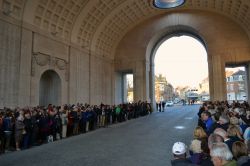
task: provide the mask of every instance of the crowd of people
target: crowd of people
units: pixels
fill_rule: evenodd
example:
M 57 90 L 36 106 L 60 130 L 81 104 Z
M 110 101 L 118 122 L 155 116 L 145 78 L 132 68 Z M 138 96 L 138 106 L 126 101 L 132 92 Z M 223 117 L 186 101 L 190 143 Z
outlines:
M 101 127 L 106 127 L 109 125 L 122 122 L 152 113 L 152 109 L 150 103 L 138 101 L 140 102 L 115 105 L 103 105 L 105 104 L 96 105 L 82 104 L 58 106 L 54 106 L 50 104 L 46 107 L 40 107 L 42 106 L 34 107 L 19 108 L 13 109 L 5 108 L 0 111 L 0 154 L 11 151 L 17 151 L 57 140 L 91 131 Z
M 58 106 L 49 105 L 46 107 L 30 107 L 11 109 L 5 108 L 0 111 L 0 154 L 10 151 L 17 151 L 72 136 L 91 131 L 101 127 L 106 127 L 113 124 L 122 122 L 152 113 L 152 109 L 150 104 L 146 102 L 138 102 L 116 105 L 106 105 L 102 104 L 98 105 L 81 104 Z M 193 139 L 188 147 L 182 142 L 177 142 L 173 145 L 172 150 L 174 158 L 170 163 L 174 166 L 190 166 L 194 165 L 203 166 L 250 166 L 250 105 L 246 102 L 241 103 L 237 102 L 228 103 L 227 101 L 217 101 L 215 102 L 206 102 L 201 106 L 197 115 L 199 117 L 198 124 L 193 133 Z
M 229 104 L 227 101 L 217 101 L 215 102 L 205 102 L 200 108 L 198 113 L 199 119 L 198 124 L 194 131 L 193 135 L 193 139 L 188 147 L 182 142 L 177 142 L 172 146 L 172 151 L 174 158 L 171 162 L 172 166 L 191 166 L 195 165 L 202 166 L 250 166 L 250 105 L 246 102 L 241 103 L 237 102 L 233 102 Z

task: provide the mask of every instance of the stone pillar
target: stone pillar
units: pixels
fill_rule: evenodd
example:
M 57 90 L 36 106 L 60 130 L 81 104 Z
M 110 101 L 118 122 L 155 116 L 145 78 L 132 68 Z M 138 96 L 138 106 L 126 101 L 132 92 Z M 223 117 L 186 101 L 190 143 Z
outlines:
M 155 73 L 154 69 L 155 69 L 154 61 L 152 59 L 150 66 L 149 77 L 150 77 L 149 88 L 150 92 L 149 92 L 150 97 L 151 107 L 154 108 L 152 109 L 156 111 L 156 107 L 155 94 L 155 76 L 154 78 Z
M 250 62 L 247 66 L 246 64 L 246 88 L 247 100 L 250 104 L 250 93 L 249 89 L 250 83 Z
M 114 100 L 114 104 L 116 104 L 116 105 L 121 103 L 123 102 L 122 97 L 123 96 L 122 92 L 123 94 L 122 89 L 122 74 L 120 72 L 116 72 L 115 75 L 115 92 L 114 96 L 115 96 Z
M 214 100 L 214 90 L 213 75 L 213 65 L 211 56 L 208 56 L 208 70 L 209 82 L 209 86 L 210 100 Z
M 146 61 L 146 65 L 145 78 L 145 97 L 146 101 L 151 103 L 152 102 L 150 96 L 150 77 L 151 71 L 150 73 L 151 69 L 150 66 L 150 62 Z
M 226 100 L 226 89 L 225 72 L 225 64 L 224 62 L 219 55 L 215 55 L 217 56 L 210 56 L 208 61 L 209 67 L 209 78 L 210 92 L 211 100 Z
M 147 100 L 146 91 L 146 86 L 145 73 L 146 75 L 145 66 L 145 61 L 137 61 L 136 63 L 134 77 L 135 78 L 134 83 L 134 101 L 136 102 L 140 100 L 143 101 Z
M 20 26 L 13 24 L 11 24 L 2 20 L 0 20 L 0 107 L 16 107 L 18 104 L 19 94 L 19 86 L 20 70 L 23 70 L 22 69 L 20 65 L 21 39 L 21 30 Z
M 30 98 L 31 80 L 31 70 L 32 48 L 32 31 L 27 30 L 22 28 L 21 50 L 20 63 L 20 70 L 19 89 L 19 95 L 18 106 L 24 107 L 22 106 L 28 106 L 32 103 L 30 103 Z

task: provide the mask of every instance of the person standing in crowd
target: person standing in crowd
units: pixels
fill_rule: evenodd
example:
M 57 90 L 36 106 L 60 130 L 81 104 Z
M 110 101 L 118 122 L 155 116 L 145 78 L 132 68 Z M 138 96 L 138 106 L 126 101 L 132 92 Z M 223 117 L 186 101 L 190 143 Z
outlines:
M 166 102 L 164 101 L 162 101 L 161 106 L 162 104 L 162 111 L 163 113 L 165 108 Z
M 208 141 L 202 140 L 201 143 L 202 157 L 200 161 L 200 166 L 213 166 L 213 164 L 211 160 L 210 151 L 208 145 Z
M 243 139 L 241 135 L 240 131 L 238 127 L 233 125 L 234 126 L 230 126 L 227 131 L 227 134 L 229 139 L 224 142 L 228 145 L 228 146 L 231 151 L 232 151 L 232 146 L 234 142 L 239 141 L 243 141 Z
M 216 128 L 213 133 L 218 135 L 222 137 L 224 141 L 224 143 L 227 143 L 228 139 L 229 140 L 227 132 L 225 130 L 221 128 Z
M 223 114 L 222 114 L 219 119 L 219 126 L 216 128 L 221 128 L 225 130 L 226 132 L 229 126 L 229 119 L 227 115 Z
M 237 166 L 236 162 L 237 161 L 233 160 L 233 156 L 227 145 L 224 143 L 216 143 L 212 145 L 210 150 L 210 154 L 212 159 L 211 159 L 214 165 L 215 166 Z
M 206 111 L 205 111 L 201 114 L 201 118 L 203 122 L 204 123 L 206 128 L 205 131 L 206 131 L 207 135 L 209 135 L 213 132 L 212 131 L 213 120 L 212 120 L 210 112 Z
M 90 116 L 91 112 L 90 114 L 91 108 L 92 107 L 88 107 L 86 110 L 86 132 L 90 131 L 89 130 L 90 119 L 91 115 Z
M 250 127 L 246 128 L 246 130 L 244 132 L 243 137 L 245 141 L 245 142 L 250 141 Z
M 105 106 L 102 106 L 101 109 L 102 110 L 101 115 L 101 121 L 100 125 L 101 127 L 105 127 L 105 119 L 106 121 L 105 116 L 106 118 Z
M 21 111 L 23 110 L 19 111 L 19 114 L 17 118 L 16 117 L 15 128 L 15 139 L 16 149 L 17 151 L 21 150 L 20 148 L 20 144 L 21 144 L 23 140 L 23 136 L 26 132 L 25 129 L 25 125 L 23 121 L 24 121 L 23 111 Z
M 87 120 L 86 112 L 86 108 L 83 106 L 81 106 L 80 118 L 79 125 L 79 129 L 81 133 L 85 133 L 86 131 L 86 118 Z
M 74 118 L 72 114 L 73 111 L 72 110 L 73 108 L 72 107 L 69 109 L 68 116 L 67 131 L 67 137 L 72 136 L 73 132 Z
M 192 163 L 196 164 L 200 164 L 201 162 L 201 160 L 203 156 L 202 146 L 201 148 L 202 141 L 207 141 L 207 135 L 205 131 L 204 131 L 202 127 L 199 126 L 195 128 L 194 132 L 193 136 L 194 134 L 194 140 L 191 141 L 191 144 L 189 150 L 190 148 L 190 157 L 191 155 L 190 159 L 192 162 Z
M 31 117 L 32 127 L 33 125 L 32 129 L 31 142 L 31 146 L 38 145 L 38 141 L 37 143 L 38 139 L 39 129 L 38 123 L 39 124 L 38 112 L 37 108 L 34 108 L 31 112 Z
M 24 119 L 23 123 L 24 123 L 25 132 L 23 134 L 23 148 L 25 149 L 29 148 L 30 144 L 30 140 L 32 133 L 33 128 L 31 118 L 30 112 L 28 111 L 27 110 L 24 114 Z
M 57 111 L 54 117 L 55 125 L 55 135 L 54 136 L 55 140 L 62 139 L 62 120 L 60 116 L 59 110 L 61 109 L 57 108 Z
M 191 164 L 193 163 L 185 157 L 187 157 L 187 148 L 185 144 L 181 142 L 177 142 L 173 144 L 172 151 L 174 158 L 171 162 L 171 165 L 174 166 L 195 166 L 195 164 Z
M 107 105 L 106 104 L 105 113 L 105 125 L 107 128 L 110 123 L 108 122 L 110 122 L 111 108 Z
M 64 108 L 61 114 L 62 128 L 62 138 L 66 138 L 67 128 L 68 120 L 68 116 L 67 118 L 68 114 L 68 110 L 67 106 L 64 106 Z
M 0 153 L 4 153 L 6 149 L 6 151 L 12 151 L 15 146 L 17 151 L 28 148 L 35 145 L 39 145 L 45 143 L 70 136 L 74 133 L 74 134 L 78 134 L 78 128 L 76 133 L 74 126 L 82 126 L 81 121 L 79 121 L 79 116 L 82 120 L 82 114 L 80 115 L 80 111 L 86 112 L 86 120 L 89 124 L 89 128 L 87 124 L 85 129 L 94 130 L 98 124 L 103 126 L 109 123 L 112 124 L 116 122 L 121 122 L 147 115 L 151 113 L 152 111 L 150 103 L 144 102 L 138 101 L 140 102 L 122 104 L 113 106 L 102 104 L 99 107 L 86 104 L 77 104 L 77 106 L 72 105 L 65 105 L 63 111 L 58 111 L 62 108 L 50 104 L 46 107 L 36 106 L 38 107 L 26 107 L 22 109 L 11 110 L 6 108 L 0 112 Z M 105 116 L 104 125 L 103 125 L 103 121 L 98 121 L 98 112 L 101 116 L 103 111 L 99 108 L 104 108 L 105 112 Z M 74 110 L 75 107 L 78 110 Z M 67 111 L 72 111 L 68 113 Z
M 13 131 L 14 121 L 13 123 L 14 117 L 12 115 L 11 111 L 9 110 L 5 111 L 7 112 L 6 115 L 3 120 L 3 126 L 5 142 L 5 151 L 10 151 L 11 136 L 12 136 Z
M 237 141 L 233 143 L 232 150 L 234 158 L 237 160 L 237 166 L 241 166 L 249 161 L 247 160 L 250 160 L 250 157 L 248 155 L 247 147 L 244 143 L 240 141 Z
M 120 116 L 121 112 L 121 107 L 122 106 L 118 105 L 115 110 L 116 116 L 116 122 L 120 122 L 121 120 Z
M 41 109 L 39 120 L 39 129 L 40 143 L 44 143 L 47 142 L 47 137 L 49 134 L 49 118 L 48 114 L 44 108 L 42 111 Z
M 156 102 L 156 109 L 158 113 L 159 111 L 159 104 L 160 103 Z
M 114 104 L 112 107 L 112 124 L 116 122 L 116 106 Z M 134 116 L 134 110 L 133 112 L 133 118 Z
M 90 130 L 95 130 L 97 125 L 97 113 L 93 110 L 95 109 L 91 108 L 90 121 Z
M 162 112 L 162 102 L 160 100 L 159 105 L 159 112 Z
M 0 112 L 0 154 L 4 153 L 4 148 L 5 150 L 4 145 L 5 145 L 4 142 L 4 135 L 3 122 L 4 116 L 3 112 Z
M 205 125 L 202 120 L 201 115 L 205 110 L 205 106 L 204 105 L 206 104 L 204 104 L 199 108 L 199 112 L 197 114 L 199 118 L 198 121 L 198 126 L 200 126 L 204 129 L 206 129 Z
M 73 121 L 73 135 L 77 135 L 78 133 L 78 125 L 79 121 L 78 116 L 78 108 L 79 107 L 75 106 L 74 105 L 73 110 L 71 113 L 72 113 Z

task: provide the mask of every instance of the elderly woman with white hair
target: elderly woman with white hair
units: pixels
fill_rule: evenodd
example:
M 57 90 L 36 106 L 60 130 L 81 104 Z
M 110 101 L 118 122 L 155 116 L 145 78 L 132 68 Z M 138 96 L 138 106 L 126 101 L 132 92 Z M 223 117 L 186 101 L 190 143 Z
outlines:
M 210 154 L 212 162 L 213 162 L 214 166 L 237 166 L 236 162 L 237 161 L 233 160 L 233 155 L 226 144 L 224 143 L 216 143 L 212 145 L 210 150 Z

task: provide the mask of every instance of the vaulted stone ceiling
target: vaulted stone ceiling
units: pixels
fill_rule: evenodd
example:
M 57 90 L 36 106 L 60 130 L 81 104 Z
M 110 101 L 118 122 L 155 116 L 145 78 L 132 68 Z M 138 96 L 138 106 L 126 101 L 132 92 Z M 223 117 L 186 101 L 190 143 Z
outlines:
M 84 49 L 94 51 L 96 55 L 107 56 L 113 53 L 113 51 L 117 44 L 126 33 L 141 22 L 153 16 L 167 12 L 172 12 L 175 10 L 200 10 L 218 13 L 230 18 L 240 25 L 248 34 L 250 37 L 250 0 L 186 0 L 186 3 L 182 7 L 169 10 L 156 9 L 152 4 L 152 0 L 1 0 L 1 4 L 2 13 L 5 15 L 35 26 L 44 31 L 49 32 L 52 36 L 61 38 L 80 46 Z

